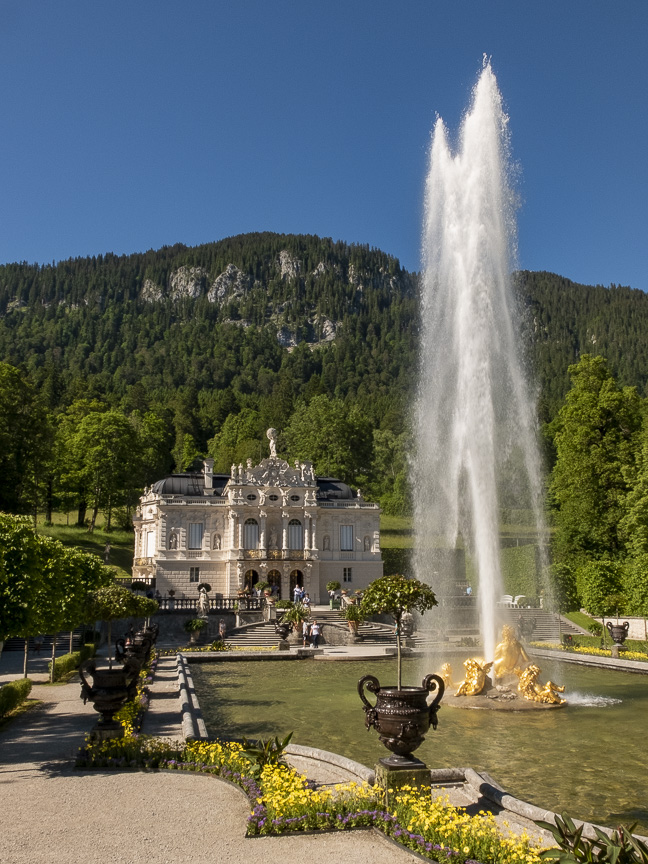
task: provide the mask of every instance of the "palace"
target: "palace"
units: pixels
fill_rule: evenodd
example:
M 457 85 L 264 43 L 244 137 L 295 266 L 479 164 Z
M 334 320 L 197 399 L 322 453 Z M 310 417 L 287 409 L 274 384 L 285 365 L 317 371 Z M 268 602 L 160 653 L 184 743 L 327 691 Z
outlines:
M 328 600 L 325 586 L 328 581 L 339 581 L 348 591 L 362 589 L 384 572 L 380 550 L 379 505 L 364 501 L 359 490 L 355 496 L 347 484 L 332 478 L 314 476 L 312 463 L 296 461 L 294 467 L 276 455 L 275 432 L 270 429 L 271 455 L 254 467 L 249 459 L 246 467 L 233 465 L 230 475 L 213 474 L 213 460 L 205 459 L 202 472 L 170 475 L 145 490 L 134 518 L 135 536 L 134 580 L 144 580 L 164 594 L 173 589 L 178 598 L 196 597 L 198 584 L 206 582 L 211 586 L 212 597 L 230 597 L 260 581 L 272 584 L 276 598 L 291 599 L 295 584 L 303 587 L 315 604 Z

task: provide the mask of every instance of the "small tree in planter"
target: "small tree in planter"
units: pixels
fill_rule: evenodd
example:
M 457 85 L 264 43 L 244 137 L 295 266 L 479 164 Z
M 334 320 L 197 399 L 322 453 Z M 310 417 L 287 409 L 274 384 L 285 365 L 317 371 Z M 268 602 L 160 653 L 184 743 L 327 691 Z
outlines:
M 194 644 L 203 628 L 207 626 L 207 620 L 203 618 L 193 618 L 195 619 L 190 619 L 184 622 L 183 628 L 190 636 L 190 642 Z
M 330 608 L 333 609 L 334 607 L 334 593 L 341 589 L 341 583 L 338 581 L 330 581 L 326 583 L 326 589 L 329 594 L 330 602 Z
M 417 611 L 422 614 L 426 611 L 438 605 L 435 594 L 429 586 L 417 580 L 408 578 L 402 575 L 396 574 L 388 576 L 384 576 L 370 584 L 364 593 L 360 608 L 365 617 L 375 614 L 388 614 L 393 618 L 396 626 L 397 648 L 397 688 L 401 690 L 402 670 L 401 639 L 401 624 L 403 613 Z
M 282 616 L 280 623 L 283 624 L 291 624 L 293 628 L 298 630 L 301 624 L 310 617 L 310 611 L 309 607 L 301 603 L 293 603 L 286 610 Z
M 350 631 L 357 635 L 359 626 L 365 619 L 361 606 L 354 603 L 349 603 L 342 611 L 342 617 L 347 621 Z

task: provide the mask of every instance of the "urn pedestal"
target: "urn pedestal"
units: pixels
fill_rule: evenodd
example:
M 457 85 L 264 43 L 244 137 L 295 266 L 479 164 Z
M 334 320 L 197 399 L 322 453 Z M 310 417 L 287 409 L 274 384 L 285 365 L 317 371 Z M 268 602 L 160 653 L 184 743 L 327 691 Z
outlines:
M 91 737 L 95 740 L 102 740 L 123 737 L 123 728 L 120 723 L 113 719 L 115 713 L 125 704 L 128 699 L 133 697 L 136 690 L 137 672 L 131 668 L 127 667 L 120 669 L 97 669 L 94 660 L 89 660 L 82 664 L 79 670 L 82 683 L 81 696 L 85 704 L 89 699 L 93 704 L 94 710 L 101 714 L 101 718 L 91 731 Z M 86 676 L 90 675 L 93 681 L 91 686 Z

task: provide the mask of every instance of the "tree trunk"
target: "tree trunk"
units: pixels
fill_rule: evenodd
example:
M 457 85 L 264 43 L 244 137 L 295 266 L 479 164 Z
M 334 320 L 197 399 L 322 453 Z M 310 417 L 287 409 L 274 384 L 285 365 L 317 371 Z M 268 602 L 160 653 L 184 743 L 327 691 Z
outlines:
M 69 635 L 69 653 L 73 653 L 73 630 L 70 630 Z
M 25 637 L 24 646 L 24 660 L 23 677 L 27 679 L 28 662 L 29 638 L 30 637 Z
M 55 669 L 56 651 L 56 632 L 52 637 L 51 667 L 50 676 L 50 683 L 53 684 L 54 682 Z
M 51 477 L 47 483 L 46 506 L 46 521 L 48 524 L 52 522 L 53 498 L 53 485 Z
M 402 672 L 401 641 L 401 637 L 400 633 L 401 629 L 401 624 L 400 619 L 396 619 L 396 627 L 397 649 L 397 689 L 401 690 Z
M 91 521 L 88 531 L 92 534 L 95 528 L 96 520 L 98 513 L 98 505 L 95 504 L 93 508 L 92 514 Z
M 112 627 L 112 623 L 110 619 L 108 622 L 108 649 L 109 669 L 112 669 Z
M 84 500 L 79 502 L 78 507 L 77 527 L 84 527 L 85 523 L 87 508 L 87 502 Z
M 111 525 L 112 509 L 111 499 L 109 499 L 108 504 L 106 516 L 106 520 L 105 531 L 110 533 L 111 529 Z

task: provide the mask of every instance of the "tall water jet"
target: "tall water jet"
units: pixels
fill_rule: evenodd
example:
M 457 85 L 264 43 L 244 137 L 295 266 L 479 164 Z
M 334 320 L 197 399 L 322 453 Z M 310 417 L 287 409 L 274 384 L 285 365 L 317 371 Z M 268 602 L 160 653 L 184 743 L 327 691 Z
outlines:
M 417 400 L 417 453 L 414 482 L 416 551 L 414 560 L 417 577 L 431 584 L 440 595 L 457 593 L 440 550 L 463 544 L 475 573 L 484 655 L 492 658 L 496 640 L 495 606 L 502 593 L 499 533 L 501 495 L 510 493 L 510 481 L 525 489 L 526 505 L 536 513 L 536 526 L 541 527 L 541 488 L 533 409 L 523 373 L 518 342 L 519 326 L 511 281 L 516 239 L 514 194 L 509 179 L 508 121 L 492 68 L 486 62 L 473 92 L 472 104 L 463 121 L 457 153 L 452 153 L 443 121 L 438 118 L 433 133 L 425 197 L 425 217 L 422 241 L 422 325 L 420 382 Z M 441 598 L 446 609 L 453 605 L 450 597 Z

